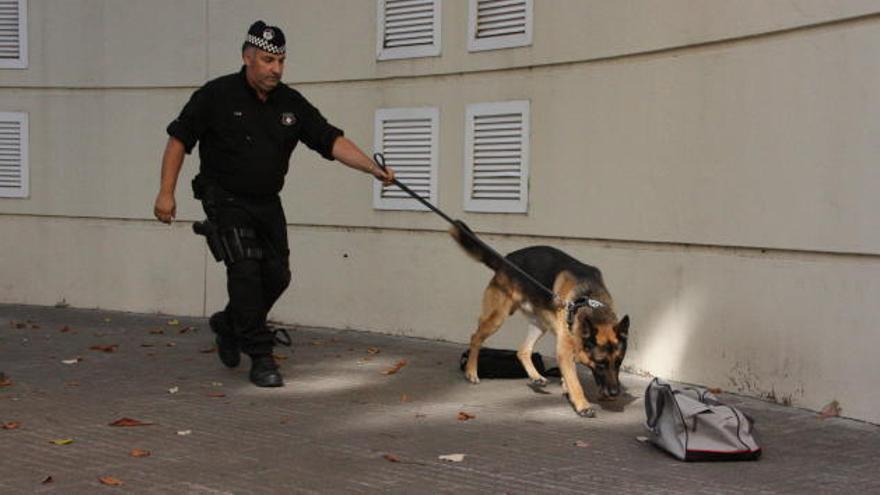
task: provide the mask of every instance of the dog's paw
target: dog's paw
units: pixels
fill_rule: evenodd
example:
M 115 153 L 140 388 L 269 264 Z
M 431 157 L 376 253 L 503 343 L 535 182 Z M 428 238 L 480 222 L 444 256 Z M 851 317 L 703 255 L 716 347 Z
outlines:
M 534 387 L 542 387 L 540 388 L 546 387 L 549 383 L 549 381 L 544 377 L 539 377 L 541 378 L 534 379 L 530 379 L 529 382 L 529 386 Z
M 481 382 L 476 374 L 466 374 L 465 376 L 466 380 L 470 382 L 472 384 L 478 384 Z
M 578 416 L 585 418 L 593 418 L 597 415 L 593 407 L 588 407 L 585 409 L 577 411 Z

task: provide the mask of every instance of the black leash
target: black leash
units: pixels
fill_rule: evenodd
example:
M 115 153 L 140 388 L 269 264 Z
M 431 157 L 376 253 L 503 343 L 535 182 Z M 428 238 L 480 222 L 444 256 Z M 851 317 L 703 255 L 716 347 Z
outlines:
M 489 252 L 499 258 L 507 265 L 544 292 L 551 298 L 557 306 L 565 306 L 568 312 L 567 318 L 570 328 L 576 309 L 587 305 L 593 308 L 604 306 L 601 302 L 590 298 L 584 297 L 565 303 L 561 299 L 558 294 L 545 286 L 518 266 L 510 261 L 484 242 L 462 221 L 453 219 L 395 178 L 392 183 L 437 214 L 454 226 L 459 227 L 462 232 Z M 372 158 L 382 170 L 386 169 L 383 153 L 375 153 Z

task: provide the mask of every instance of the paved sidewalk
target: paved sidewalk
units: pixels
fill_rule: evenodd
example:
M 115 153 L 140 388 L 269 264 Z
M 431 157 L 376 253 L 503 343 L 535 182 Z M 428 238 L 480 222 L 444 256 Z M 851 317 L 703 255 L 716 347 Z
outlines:
M 291 330 L 295 351 L 279 350 L 287 385 L 281 389 L 258 389 L 247 383 L 247 360 L 236 371 L 223 368 L 217 359 L 206 320 L 164 316 L 0 304 L 0 370 L 11 384 L 0 386 L 0 424 L 19 423 L 15 429 L 0 429 L 0 493 L 202 493 L 206 494 L 291 493 L 639 493 L 880 493 L 880 476 L 876 457 L 880 449 L 880 427 L 838 418 L 820 420 L 815 413 L 730 395 L 721 397 L 754 416 L 765 454 L 760 462 L 684 464 L 641 442 L 645 378 L 626 375 L 627 398 L 613 403 L 600 403 L 596 419 L 579 419 L 562 399 L 558 380 L 548 387 L 549 394 L 537 394 L 519 380 L 485 380 L 478 387 L 465 383 L 457 366 L 462 345 L 349 331 L 302 328 Z M 122 417 L 153 424 L 134 427 L 108 426 Z M 462 463 L 440 461 L 438 455 L 465 453 Z M 404 358 L 408 362 L 396 374 L 382 374 Z M 124 483 L 117 487 L 101 484 L 99 477 L 111 477 Z M 133 448 L 151 452 L 148 457 L 132 457 Z M 457 419 L 460 411 L 476 417 L 465 421 Z M 585 385 L 593 382 L 587 371 L 582 371 Z M 57 446 L 53 440 L 73 440 Z

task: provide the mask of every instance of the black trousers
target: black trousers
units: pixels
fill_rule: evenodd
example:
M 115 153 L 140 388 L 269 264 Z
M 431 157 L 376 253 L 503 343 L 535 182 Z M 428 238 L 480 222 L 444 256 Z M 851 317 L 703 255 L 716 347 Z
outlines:
M 229 232 L 234 229 L 249 229 L 256 234 L 256 238 L 243 239 L 244 246 L 262 253 L 259 257 L 243 257 L 232 262 L 226 260 L 228 302 L 220 319 L 226 324 L 216 326 L 215 331 L 235 340 L 243 352 L 252 356 L 270 354 L 274 346 L 274 334 L 267 328 L 266 319 L 269 311 L 290 283 L 289 252 L 285 217 L 280 198 L 276 195 L 258 198 L 244 197 L 232 194 L 211 183 L 207 183 L 201 189 L 202 204 L 208 217 L 223 232 Z

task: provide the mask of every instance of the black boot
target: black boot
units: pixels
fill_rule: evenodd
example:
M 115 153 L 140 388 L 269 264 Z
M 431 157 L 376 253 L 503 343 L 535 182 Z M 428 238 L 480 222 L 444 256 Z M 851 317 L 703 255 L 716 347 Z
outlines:
M 282 376 L 279 371 L 278 367 L 272 355 L 257 355 L 251 356 L 252 362 L 250 373 L 250 378 L 251 382 L 260 387 L 280 387 L 284 385 Z
M 240 363 L 241 358 L 239 347 L 229 327 L 228 321 L 225 312 L 221 311 L 213 314 L 209 321 L 210 326 L 212 330 L 216 335 L 215 339 L 218 349 L 218 355 L 222 363 L 229 368 L 236 368 Z

